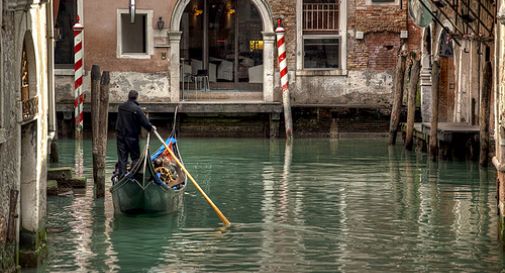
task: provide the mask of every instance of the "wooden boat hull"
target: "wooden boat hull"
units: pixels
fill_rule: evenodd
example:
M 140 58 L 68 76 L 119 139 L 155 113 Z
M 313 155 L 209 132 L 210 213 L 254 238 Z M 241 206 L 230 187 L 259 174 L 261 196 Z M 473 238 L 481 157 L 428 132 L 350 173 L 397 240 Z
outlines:
M 179 183 L 175 186 L 171 188 L 159 179 L 155 171 L 150 156 L 146 150 L 146 153 L 132 169 L 130 173 L 118 180 L 117 177 L 112 177 L 113 185 L 111 189 L 114 209 L 115 213 L 131 214 L 146 213 L 171 213 L 176 211 L 182 206 L 184 193 L 187 182 L 187 177 L 178 166 L 177 171 L 179 175 Z M 173 143 L 173 151 L 182 163 L 182 161 L 176 143 Z
M 151 183 L 144 189 L 136 180 L 127 178 L 120 181 L 112 188 L 112 196 L 115 213 L 124 213 L 128 214 L 145 213 L 171 213 L 177 211 L 182 205 L 183 200 L 184 188 L 178 190 L 168 189 L 154 183 Z

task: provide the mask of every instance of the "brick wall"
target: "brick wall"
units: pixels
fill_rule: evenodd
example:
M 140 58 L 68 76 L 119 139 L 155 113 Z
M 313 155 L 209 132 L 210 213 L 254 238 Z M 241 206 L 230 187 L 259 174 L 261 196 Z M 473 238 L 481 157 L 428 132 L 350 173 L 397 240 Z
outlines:
M 347 60 L 348 64 L 348 70 L 358 70 L 369 69 L 375 71 L 384 71 L 394 68 L 396 57 L 400 44 L 400 30 L 408 30 L 413 32 L 413 37 L 410 39 L 412 47 L 419 46 L 421 32 L 415 26 L 407 27 L 407 1 L 403 0 L 402 5 L 367 5 L 365 0 L 349 0 L 347 3 L 347 21 L 348 31 L 352 34 L 356 31 L 362 31 L 364 34 L 364 40 L 356 40 L 353 35 L 349 35 Z M 296 59 L 296 0 L 290 0 L 278 1 L 268 0 L 274 18 L 283 18 L 284 26 L 286 29 L 287 53 L 288 65 L 290 70 L 295 69 Z
M 368 53 L 368 60 L 367 65 L 368 69 L 375 71 L 382 71 L 387 70 L 394 69 L 396 64 L 397 58 L 397 54 L 400 48 L 400 39 L 398 39 L 398 33 L 388 32 L 375 32 L 367 34 L 365 41 Z
M 274 19 L 281 18 L 283 19 L 283 25 L 286 30 L 286 35 L 285 35 L 287 55 L 288 69 L 292 71 L 296 69 L 296 28 L 296 0 L 282 0 L 284 1 L 267 0 L 271 8 Z M 275 29 L 277 22 L 274 22 L 275 26 L 274 29 Z M 277 62 L 276 63 L 276 67 L 278 67 Z
M 409 31 L 408 47 L 412 50 L 419 50 L 421 35 L 421 31 L 408 21 L 407 8 L 407 0 L 402 0 L 401 5 L 369 5 L 366 0 L 347 0 L 347 7 L 347 46 L 347 53 L 345 57 L 347 62 L 347 74 L 343 76 L 338 76 L 321 73 L 313 74 L 298 73 L 296 77 L 296 84 L 292 89 L 292 99 L 299 104 L 310 103 L 384 105 L 388 105 L 391 98 L 392 76 L 401 44 L 400 33 L 403 29 Z M 268 0 L 274 18 L 283 18 L 286 31 L 288 65 L 291 72 L 296 69 L 296 55 L 297 49 L 296 36 L 296 0 L 284 0 L 278 1 Z M 363 39 L 356 39 L 356 31 L 363 32 Z
M 361 41 L 350 36 L 348 47 L 348 70 L 361 70 L 365 69 L 373 71 L 387 71 L 395 68 L 397 53 L 401 44 L 400 35 L 400 30 L 407 30 L 407 18 L 406 1 L 403 1 L 402 5 L 391 6 L 377 5 L 367 5 L 365 0 L 357 0 L 353 1 L 349 1 L 348 12 L 348 30 L 359 31 L 364 32 L 364 37 Z
M 399 32 L 407 28 L 407 1 L 403 0 L 402 5 L 367 5 L 365 0 L 356 0 L 348 2 L 355 2 L 355 9 L 352 20 L 349 20 L 349 27 L 358 30 L 364 31 L 365 33 L 374 32 Z

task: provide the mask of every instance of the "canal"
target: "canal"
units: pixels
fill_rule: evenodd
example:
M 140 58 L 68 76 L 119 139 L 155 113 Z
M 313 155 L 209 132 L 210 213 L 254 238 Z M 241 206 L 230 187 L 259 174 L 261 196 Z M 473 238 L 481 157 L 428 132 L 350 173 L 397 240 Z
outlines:
M 425 155 L 405 152 L 402 147 L 389 149 L 384 139 L 363 139 L 341 140 L 313 139 L 296 140 L 292 150 L 286 154 L 284 140 L 252 139 L 190 139 L 180 139 L 179 144 L 187 167 L 209 196 L 234 225 L 228 230 L 221 233 L 219 220 L 193 186 L 189 185 L 184 198 L 184 205 L 177 214 L 162 216 L 115 216 L 113 211 L 108 181 L 106 199 L 95 201 L 92 196 L 91 141 L 85 139 L 83 154 L 83 171 L 89 182 L 87 189 L 74 195 L 48 197 L 48 259 L 36 272 L 498 272 L 504 268 L 504 252 L 498 238 L 495 191 L 495 174 L 492 168 L 482 170 L 475 163 L 447 161 L 432 163 Z M 72 140 L 59 140 L 61 165 L 72 166 L 80 162 Z M 115 142 L 110 140 L 107 161 L 109 177 L 115 162 Z

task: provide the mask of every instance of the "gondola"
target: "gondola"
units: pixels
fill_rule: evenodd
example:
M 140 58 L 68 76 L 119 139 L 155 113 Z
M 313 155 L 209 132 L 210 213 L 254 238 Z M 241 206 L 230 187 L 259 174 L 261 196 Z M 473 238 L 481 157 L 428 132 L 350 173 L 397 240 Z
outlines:
M 149 152 L 149 135 L 147 142 L 141 157 L 122 178 L 115 174 L 112 177 L 113 184 L 111 188 L 114 210 L 115 213 L 127 214 L 150 213 L 171 213 L 177 211 L 182 205 L 183 197 L 187 182 L 187 176 L 171 157 L 163 145 L 151 156 Z M 179 161 L 182 162 L 182 158 L 178 148 L 177 142 L 174 132 L 165 141 Z

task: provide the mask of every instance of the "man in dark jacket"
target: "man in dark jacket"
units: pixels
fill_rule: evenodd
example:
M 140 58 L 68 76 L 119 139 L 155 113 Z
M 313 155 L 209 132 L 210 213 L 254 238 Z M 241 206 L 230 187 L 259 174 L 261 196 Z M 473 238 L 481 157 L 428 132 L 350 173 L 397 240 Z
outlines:
M 128 95 L 128 100 L 120 105 L 118 108 L 118 115 L 116 125 L 117 143 L 118 165 L 118 170 L 120 177 L 126 173 L 126 167 L 128 159 L 128 155 L 130 156 L 133 164 L 140 158 L 139 136 L 141 127 L 145 128 L 147 131 L 152 132 L 156 130 L 156 127 L 151 124 L 141 109 L 138 102 L 137 103 L 138 92 L 134 90 L 131 90 Z

